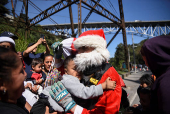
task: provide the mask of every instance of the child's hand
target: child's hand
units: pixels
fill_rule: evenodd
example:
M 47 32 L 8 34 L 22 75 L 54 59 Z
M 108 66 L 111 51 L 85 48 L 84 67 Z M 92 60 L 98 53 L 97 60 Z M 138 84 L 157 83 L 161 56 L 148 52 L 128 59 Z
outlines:
M 35 85 L 39 84 L 39 81 L 37 80 L 35 80 Z
M 38 82 L 38 84 L 41 84 L 43 80 L 41 79 L 39 79 Z
M 39 88 L 38 85 L 34 85 L 32 88 L 32 92 L 35 93 L 37 93 Z
M 141 104 L 134 104 L 132 107 L 136 108 L 137 107 Z
M 27 83 L 25 86 L 25 88 L 29 88 L 31 91 L 32 87 L 32 84 L 31 83 Z
M 106 89 L 113 89 L 113 91 L 116 87 L 116 82 L 115 81 L 111 81 L 111 78 L 109 76 L 106 80 Z
M 116 87 L 116 82 L 115 81 L 111 81 L 111 78 L 109 76 L 103 84 L 102 82 L 102 88 L 105 89 L 110 89 L 114 90 Z

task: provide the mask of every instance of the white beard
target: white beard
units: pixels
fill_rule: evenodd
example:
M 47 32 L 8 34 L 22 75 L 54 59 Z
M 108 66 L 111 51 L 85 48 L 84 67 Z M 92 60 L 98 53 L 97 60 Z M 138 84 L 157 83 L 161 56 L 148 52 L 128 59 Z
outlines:
M 77 54 L 75 58 L 74 59 L 75 64 L 77 68 L 76 70 L 80 72 L 80 71 L 84 71 L 86 68 L 86 67 L 94 65 L 97 66 L 102 64 L 102 62 L 107 62 L 107 58 L 106 58 L 100 53 L 96 50 L 91 51 L 93 52 L 85 53 Z

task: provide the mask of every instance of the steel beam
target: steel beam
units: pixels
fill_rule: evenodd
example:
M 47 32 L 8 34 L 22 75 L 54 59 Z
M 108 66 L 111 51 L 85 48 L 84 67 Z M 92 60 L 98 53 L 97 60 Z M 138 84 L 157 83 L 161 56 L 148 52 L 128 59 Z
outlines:
M 81 0 L 80 0 L 78 6 L 78 35 L 79 37 L 82 32 L 82 28 L 81 15 Z
M 92 13 L 94 9 L 91 9 L 90 11 L 85 18 L 82 23 L 82 27 L 84 25 Z M 100 0 L 97 0 L 97 2 L 94 7 L 95 8 L 97 4 L 98 2 L 99 4 Z M 77 35 L 77 32 L 76 33 Z
M 119 26 L 121 26 L 121 20 L 113 14 L 98 3 L 97 2 L 93 0 L 89 0 L 88 2 L 90 3 L 88 5 L 87 0 L 82 0 L 82 3 L 91 8 L 98 14 L 104 17 L 105 17 L 111 21 Z
M 25 42 L 27 40 L 28 32 L 28 0 L 23 0 L 25 7 L 26 20 L 26 24 L 25 22 L 26 25 L 25 34 Z M 26 2 L 25 3 L 25 1 L 26 1 Z
M 74 28 L 73 18 L 72 13 L 72 7 L 70 5 L 69 8 L 70 19 L 72 32 L 72 36 L 75 37 Z M 69 4 L 71 1 L 72 0 L 69 0 Z
M 114 35 L 107 45 L 107 48 L 109 46 L 111 42 L 112 42 L 119 32 L 120 32 L 121 28 L 118 29 L 118 30 Z
M 119 5 L 119 9 L 121 21 L 122 23 L 121 22 L 122 31 L 123 35 L 122 33 L 123 37 L 124 47 L 125 53 L 125 57 L 126 67 L 130 73 L 130 68 L 128 60 L 129 60 L 128 51 L 127 43 L 126 32 L 125 25 L 124 16 L 123 7 L 122 0 L 118 0 Z
M 52 6 L 48 8 L 36 16 L 34 18 L 30 19 L 30 24 L 31 22 L 30 27 L 33 26 L 43 20 L 56 13 L 60 11 L 73 4 L 77 2 L 78 1 L 80 0 L 71 0 L 71 2 L 70 3 L 66 1 L 62 0 L 58 2 Z
M 13 0 L 11 0 L 12 10 L 12 12 L 15 20 L 15 11 L 14 7 Z

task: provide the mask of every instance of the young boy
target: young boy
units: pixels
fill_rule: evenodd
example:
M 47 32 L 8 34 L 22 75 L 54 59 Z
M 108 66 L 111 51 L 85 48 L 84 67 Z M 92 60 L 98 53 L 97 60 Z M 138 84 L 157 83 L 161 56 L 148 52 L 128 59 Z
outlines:
M 139 91 L 143 88 L 148 87 L 152 88 L 151 87 L 154 82 L 154 80 L 152 76 L 148 74 L 146 74 L 142 75 L 143 76 L 139 79 L 140 81 L 140 85 L 137 90 L 138 95 L 139 95 Z
M 30 73 L 27 74 L 27 81 L 32 81 L 34 85 L 39 85 L 37 86 L 38 90 L 38 94 L 40 94 L 41 93 L 43 89 L 42 86 L 39 86 L 45 81 L 46 77 L 46 74 L 42 71 L 42 67 L 43 63 L 41 59 L 39 58 L 34 58 L 31 64 L 32 69 Z
M 137 90 L 137 93 L 140 99 L 140 93 L 141 89 L 146 88 L 151 88 L 151 87 L 154 82 L 154 80 L 152 76 L 148 74 L 146 74 L 142 75 L 143 76 L 139 79 L 140 81 L 140 85 Z M 133 107 L 135 108 L 141 104 L 134 104 Z
M 94 86 L 96 85 L 92 85 L 89 87 L 85 87 L 81 82 L 80 84 L 81 74 L 76 71 L 76 67 L 73 60 L 74 56 L 69 56 L 65 59 L 64 64 L 65 74 L 63 75 L 63 79 L 61 81 L 70 94 L 78 98 L 84 99 L 88 99 L 92 98 L 97 97 L 103 94 L 103 90 L 106 89 L 115 89 L 116 85 L 115 81 L 111 81 L 109 76 L 104 83 Z M 55 111 L 63 112 L 63 110 L 51 97 L 49 93 L 50 89 L 51 91 L 51 86 L 45 88 L 42 93 L 48 96 L 48 100 L 50 104 Z M 93 84 L 93 81 L 92 82 Z
M 143 88 L 139 91 L 140 105 L 139 105 L 135 108 L 134 109 L 133 114 L 150 114 L 151 113 L 150 110 L 150 99 L 151 95 L 150 97 L 151 92 L 150 91 L 150 87 L 146 87 L 144 88 Z

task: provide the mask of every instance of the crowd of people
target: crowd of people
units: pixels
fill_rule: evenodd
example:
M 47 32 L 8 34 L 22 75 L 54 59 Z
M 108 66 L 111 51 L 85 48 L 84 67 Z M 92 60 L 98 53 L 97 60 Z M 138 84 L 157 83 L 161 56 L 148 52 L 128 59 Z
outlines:
M 40 38 L 36 43 L 29 43 L 26 50 L 22 52 L 17 52 L 15 49 L 15 40 L 19 38 L 10 32 L 5 32 L 1 33 L 0 40 L 0 112 L 3 114 L 13 113 L 20 114 L 47 114 L 51 113 L 56 114 L 68 113 L 81 114 L 118 114 L 120 109 L 121 108 L 133 110 L 133 114 L 170 114 L 169 104 L 170 99 L 169 96 L 168 83 L 170 68 L 169 60 L 170 38 L 169 36 L 160 36 L 149 39 L 144 43 L 141 49 L 141 54 L 146 65 L 149 67 L 156 79 L 147 74 L 142 76 L 140 79 L 140 85 L 137 90 L 138 95 L 140 100 L 140 104 L 136 104 L 131 107 L 129 105 L 126 92 L 123 88 L 125 85 L 122 79 L 112 65 L 108 61 L 110 56 L 107 46 L 105 35 L 102 29 L 98 30 L 90 30 L 83 33 L 77 38 L 70 38 L 66 39 L 61 42 L 55 42 L 51 47 L 53 51 L 54 55 L 50 55 L 50 49 L 45 39 L 46 38 Z M 40 44 L 44 45 L 46 48 L 45 52 L 36 54 L 37 49 Z

